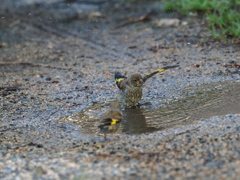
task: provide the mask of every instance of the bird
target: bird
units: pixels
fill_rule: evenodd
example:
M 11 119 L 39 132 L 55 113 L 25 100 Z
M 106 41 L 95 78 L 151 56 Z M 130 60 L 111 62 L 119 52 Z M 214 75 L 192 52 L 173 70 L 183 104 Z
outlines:
M 117 97 L 118 101 L 121 101 L 124 106 L 129 107 L 135 107 L 139 102 L 142 98 L 142 87 L 147 80 L 151 77 L 155 75 L 168 69 L 179 67 L 178 65 L 175 65 L 171 66 L 167 66 L 156 70 L 143 76 L 141 74 L 137 73 L 133 74 L 129 77 L 124 76 L 119 72 L 115 72 L 114 76 L 116 84 L 119 89 L 118 95 Z
M 105 140 L 107 139 L 106 136 L 106 134 L 112 133 L 112 134 L 116 133 L 120 125 L 120 123 L 122 120 L 122 115 L 120 111 L 120 107 L 121 103 L 119 101 L 115 101 L 111 103 L 110 106 L 109 110 L 104 113 L 102 117 L 102 119 L 99 126 L 98 126 L 101 132 L 105 134 L 104 135 Z

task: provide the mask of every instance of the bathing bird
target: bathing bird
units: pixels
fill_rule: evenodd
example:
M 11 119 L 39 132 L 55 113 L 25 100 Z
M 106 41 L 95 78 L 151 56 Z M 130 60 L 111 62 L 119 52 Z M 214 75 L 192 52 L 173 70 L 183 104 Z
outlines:
M 132 74 L 132 75 L 128 77 L 124 76 L 119 72 L 115 72 L 115 80 L 116 84 L 119 89 L 118 95 L 117 98 L 124 106 L 131 107 L 136 106 L 136 105 L 142 98 L 142 87 L 147 80 L 151 77 L 155 75 L 168 69 L 179 67 L 178 65 L 174 65 L 172 66 L 167 66 L 156 70 L 146 75 L 142 75 L 138 73 Z

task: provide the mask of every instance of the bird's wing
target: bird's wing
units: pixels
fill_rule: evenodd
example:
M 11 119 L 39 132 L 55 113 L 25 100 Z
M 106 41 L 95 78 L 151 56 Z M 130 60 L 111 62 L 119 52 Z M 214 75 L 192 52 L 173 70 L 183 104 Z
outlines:
M 121 122 L 121 119 L 107 118 L 105 119 L 103 119 L 98 127 L 101 128 L 105 126 L 109 126 L 114 125 Z
M 124 76 L 119 72 L 115 72 L 115 78 L 114 76 L 116 84 L 118 88 L 122 90 L 126 88 L 127 78 L 128 77 Z
M 167 66 L 156 70 L 144 76 L 143 79 L 144 82 L 151 77 L 158 73 L 165 71 L 165 70 L 174 68 L 179 67 L 178 65 L 174 65 L 172 66 Z
M 106 111 L 102 117 L 102 119 L 112 118 L 117 119 L 122 119 L 122 115 L 120 111 L 120 109 L 118 110 L 108 110 L 107 113 Z

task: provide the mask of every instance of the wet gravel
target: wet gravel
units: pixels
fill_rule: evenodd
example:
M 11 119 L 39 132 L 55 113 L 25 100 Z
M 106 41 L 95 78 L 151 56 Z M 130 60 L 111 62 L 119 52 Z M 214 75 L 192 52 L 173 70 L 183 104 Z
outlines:
M 13 0 L 4 2 L 0 9 L 0 75 L 0 179 L 134 179 L 139 178 L 156 179 L 237 179 L 240 175 L 239 142 L 240 114 L 231 114 L 206 118 L 192 124 L 141 135 L 121 135 L 119 139 L 113 136 L 108 137 L 106 142 L 103 137 L 94 135 L 83 135 L 81 127 L 75 125 L 69 122 L 59 123 L 60 118 L 70 116 L 85 110 L 97 103 L 104 104 L 115 99 L 117 89 L 113 81 L 113 72 L 117 70 L 124 74 L 136 72 L 147 73 L 165 65 L 179 64 L 180 68 L 175 69 L 153 77 L 145 85 L 143 93 L 144 98 L 143 102 L 150 102 L 154 99 L 164 102 L 169 102 L 181 100 L 187 87 L 197 87 L 207 83 L 230 82 L 239 84 L 239 67 L 223 66 L 235 62 L 240 63 L 238 46 L 229 42 L 210 40 L 204 19 L 196 17 L 181 17 L 176 14 L 167 14 L 162 9 L 162 4 L 158 2 L 133 4 L 116 1 L 91 1 L 87 2 L 73 1 L 22 1 L 15 4 Z M 139 17 L 149 10 L 154 10 L 150 17 L 150 21 L 135 23 L 113 30 L 116 26 L 129 19 Z M 159 28 L 155 26 L 157 19 L 166 18 L 177 18 L 184 23 L 175 26 Z M 85 11 L 80 9 L 90 9 Z
M 110 139 L 106 142 L 91 143 L 87 142 L 78 144 L 73 144 L 65 150 L 47 150 L 42 146 L 32 143 L 20 147 L 12 146 L 5 142 L 1 144 L 1 158 L 5 160 L 0 163 L 2 174 L 1 178 L 10 179 L 20 178 L 63 179 L 83 178 L 90 179 L 94 178 L 99 179 L 114 179 L 125 178 L 130 179 L 140 177 L 151 179 L 173 179 L 178 178 L 182 179 L 203 178 L 215 179 L 219 177 L 226 179 L 238 179 L 239 173 L 239 141 L 240 115 L 230 115 L 223 117 L 215 117 L 203 120 L 197 124 L 186 127 L 185 129 L 179 128 L 170 129 L 166 131 L 156 132 L 148 135 L 132 136 L 123 136 L 119 139 Z

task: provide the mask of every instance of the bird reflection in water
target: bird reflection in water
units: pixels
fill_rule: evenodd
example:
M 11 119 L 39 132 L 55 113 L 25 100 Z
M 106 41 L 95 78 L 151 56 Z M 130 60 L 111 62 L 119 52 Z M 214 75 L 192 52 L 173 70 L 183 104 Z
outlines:
M 135 134 L 150 133 L 156 131 L 164 129 L 160 127 L 149 127 L 146 120 L 145 116 L 142 109 L 140 108 L 125 108 L 125 109 L 123 112 L 123 119 L 121 123 L 122 127 L 122 133 L 127 134 Z

